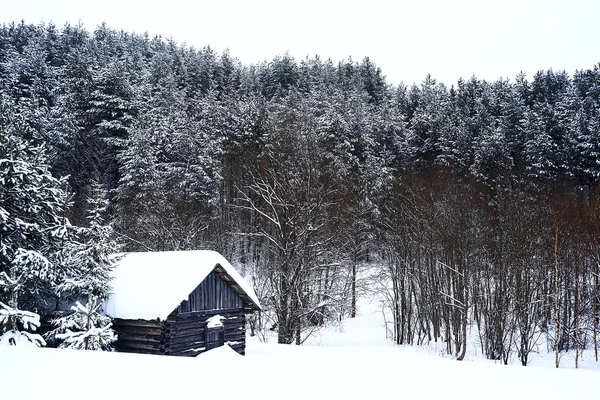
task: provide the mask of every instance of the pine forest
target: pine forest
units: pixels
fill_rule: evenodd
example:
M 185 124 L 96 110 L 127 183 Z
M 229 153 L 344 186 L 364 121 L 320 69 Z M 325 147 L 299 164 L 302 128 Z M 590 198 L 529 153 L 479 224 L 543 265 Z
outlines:
M 591 349 L 597 353 L 600 310 L 600 64 L 571 73 L 549 70 L 489 82 L 472 76 L 447 85 L 424 73 L 421 84 L 387 84 L 384 72 L 369 58 L 334 63 L 324 55 L 298 60 L 287 54 L 254 65 L 244 65 L 230 53 L 189 47 L 169 39 L 114 30 L 103 24 L 91 32 L 80 26 L 12 24 L 0 26 L 0 324 L 5 340 L 38 344 L 55 341 L 66 347 L 102 349 L 115 340 L 109 323 L 97 307 L 106 296 L 111 253 L 125 251 L 216 249 L 249 276 L 265 310 L 249 319 L 252 335 L 274 330 L 278 343 L 299 344 L 323 324 L 356 315 L 356 298 L 380 290 L 393 317 L 389 334 L 397 344 L 444 343 L 446 353 L 464 359 L 469 332 L 476 331 L 481 354 L 505 363 L 512 354 L 524 365 L 542 340 L 550 353 Z M 69 314 L 53 318 L 54 330 L 42 338 L 31 330 L 67 299 L 88 299 Z

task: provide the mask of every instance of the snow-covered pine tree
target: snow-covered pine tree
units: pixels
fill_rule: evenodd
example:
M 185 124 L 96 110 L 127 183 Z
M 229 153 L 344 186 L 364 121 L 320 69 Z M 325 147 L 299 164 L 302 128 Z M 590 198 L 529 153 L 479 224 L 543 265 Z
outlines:
M 102 307 L 103 301 L 92 294 L 87 300 L 85 306 L 78 301 L 71 307 L 72 313 L 57 319 L 53 322 L 64 332 L 56 334 L 56 338 L 63 341 L 58 348 L 66 348 L 82 350 L 112 350 L 111 344 L 116 340 L 116 336 L 115 331 L 111 328 L 112 324 L 110 318 L 102 314 Z
M 73 242 L 66 251 L 66 262 L 68 266 L 68 277 L 55 289 L 64 300 L 77 299 L 75 306 L 71 307 L 72 312 L 52 321 L 56 328 L 47 335 L 51 339 L 65 340 L 58 346 L 78 349 L 103 350 L 110 349 L 110 344 L 116 340 L 116 336 L 111 327 L 111 320 L 102 314 L 102 303 L 110 295 L 110 274 L 116 260 L 115 254 L 121 249 L 113 237 L 114 233 L 112 224 L 104 224 L 103 214 L 108 206 L 108 202 L 105 198 L 105 192 L 100 184 L 92 184 L 93 194 L 88 200 L 90 211 L 87 217 L 90 226 L 78 229 L 78 241 Z
M 38 314 L 13 308 L 1 302 L 0 303 L 0 324 L 4 333 L 0 337 L 0 347 L 5 346 L 23 346 L 25 345 L 35 347 L 45 346 L 45 340 L 38 334 L 32 333 L 27 331 L 35 331 L 40 325 L 40 318 Z
M 0 97 L 0 306 L 0 342 L 15 345 L 25 343 L 43 345 L 44 341 L 38 336 L 24 331 L 34 330 L 39 324 L 39 317 L 36 313 L 24 310 L 40 311 L 46 308 L 51 286 L 61 279 L 62 270 L 52 261 L 66 239 L 69 226 L 68 221 L 62 217 L 67 203 L 65 192 L 59 188 L 65 181 L 51 177 L 43 145 L 23 139 L 27 137 L 36 138 L 36 131 L 17 113 L 11 101 Z
M 88 227 L 81 227 L 77 229 L 77 240 L 73 241 L 67 251 L 68 276 L 57 288 L 58 293 L 72 295 L 79 297 L 95 296 L 104 300 L 110 293 L 110 273 L 116 260 L 114 255 L 120 251 L 120 247 L 114 238 L 114 232 L 112 224 L 104 224 L 104 215 L 108 205 L 102 185 L 95 183 L 92 186 L 93 195 L 88 199 L 89 213 L 87 217 Z
M 9 293 L 8 305 L 0 301 L 0 346 L 13 345 L 44 346 L 45 342 L 40 335 L 32 333 L 40 326 L 40 316 L 36 313 L 20 310 L 17 308 L 17 296 L 20 286 L 20 278 L 9 277 L 4 271 L 0 273 L 0 287 Z M 12 271 L 14 275 L 14 268 Z

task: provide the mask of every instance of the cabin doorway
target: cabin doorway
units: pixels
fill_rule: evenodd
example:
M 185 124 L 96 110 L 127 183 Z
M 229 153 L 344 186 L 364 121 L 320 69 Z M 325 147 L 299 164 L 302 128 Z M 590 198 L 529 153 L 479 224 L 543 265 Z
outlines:
M 207 328 L 206 333 L 206 349 L 207 351 L 217 347 L 223 346 L 224 342 L 224 326 L 219 326 Z

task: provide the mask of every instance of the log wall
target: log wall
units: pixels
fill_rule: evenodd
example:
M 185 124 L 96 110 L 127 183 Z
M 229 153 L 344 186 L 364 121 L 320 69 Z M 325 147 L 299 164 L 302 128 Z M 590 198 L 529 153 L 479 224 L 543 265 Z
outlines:
M 114 345 L 117 351 L 133 353 L 154 354 L 164 354 L 165 344 L 164 327 L 165 323 L 157 321 L 131 320 L 113 319 L 113 329 L 117 332 L 118 338 Z
M 243 300 L 237 292 L 224 280 L 222 271 L 215 270 L 208 275 L 200 285 L 189 295 L 188 300 L 182 302 L 165 321 L 153 321 L 113 319 L 113 328 L 117 331 L 118 339 L 115 346 L 118 351 L 137 353 L 170 355 L 179 356 L 195 356 L 206 351 L 206 339 L 207 321 L 211 316 L 220 315 L 226 318 L 222 319 L 224 343 L 229 345 L 240 354 L 245 355 L 245 326 L 246 322 L 245 313 L 252 312 L 253 308 L 251 304 Z
M 234 309 L 214 310 L 200 312 L 195 312 L 178 315 L 173 315 L 166 321 L 165 328 L 165 354 L 181 356 L 194 356 L 206 351 L 206 339 L 207 319 L 215 315 L 220 315 L 225 317 L 222 321 L 224 328 L 224 342 L 226 345 L 229 341 L 230 346 L 240 354 L 245 355 L 245 325 L 246 321 L 243 308 Z

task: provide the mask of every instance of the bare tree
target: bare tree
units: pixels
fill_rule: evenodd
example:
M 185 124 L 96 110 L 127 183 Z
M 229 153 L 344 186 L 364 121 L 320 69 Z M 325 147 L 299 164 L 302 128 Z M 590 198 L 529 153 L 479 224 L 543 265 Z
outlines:
M 336 241 L 336 206 L 339 202 L 338 191 L 320 162 L 319 154 L 313 151 L 317 139 L 309 119 L 295 113 L 287 113 L 288 109 L 273 113 L 272 135 L 276 136 L 268 148 L 247 167 L 247 181 L 238 185 L 238 196 L 234 207 L 243 212 L 250 213 L 256 224 L 256 235 L 266 239 L 264 244 L 268 249 L 268 258 L 263 259 L 258 271 L 259 277 L 267 281 L 276 317 L 279 343 L 292 343 L 301 344 L 303 329 L 310 329 L 309 322 L 316 315 L 324 312 L 327 305 L 334 302 L 330 292 L 337 272 L 329 258 L 330 254 L 327 249 Z

